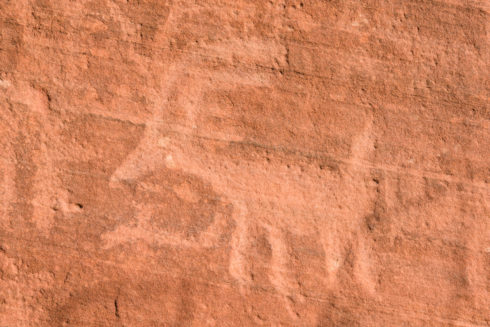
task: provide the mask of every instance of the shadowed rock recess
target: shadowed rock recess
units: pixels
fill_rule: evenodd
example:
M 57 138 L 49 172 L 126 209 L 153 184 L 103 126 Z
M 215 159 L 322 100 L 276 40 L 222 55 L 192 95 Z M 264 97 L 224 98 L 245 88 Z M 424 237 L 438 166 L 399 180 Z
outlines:
M 0 327 L 63 326 L 490 326 L 490 104 L 489 0 L 75 0 L 0 0 Z

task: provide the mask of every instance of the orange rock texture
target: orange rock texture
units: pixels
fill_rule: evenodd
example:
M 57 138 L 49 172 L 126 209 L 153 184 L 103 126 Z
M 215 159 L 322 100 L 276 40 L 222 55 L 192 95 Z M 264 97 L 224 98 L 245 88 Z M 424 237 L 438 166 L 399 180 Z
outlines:
M 490 326 L 490 211 L 489 0 L 268 0 L 0 0 L 0 326 Z

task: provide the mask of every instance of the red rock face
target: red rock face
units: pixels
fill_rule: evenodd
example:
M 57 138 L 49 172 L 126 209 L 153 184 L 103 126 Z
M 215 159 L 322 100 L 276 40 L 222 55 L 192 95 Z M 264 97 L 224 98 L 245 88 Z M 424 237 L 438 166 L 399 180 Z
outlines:
M 34 0 L 0 0 L 0 326 L 490 326 L 490 178 L 488 2 L 455 0 L 427 1 L 296 1 Z

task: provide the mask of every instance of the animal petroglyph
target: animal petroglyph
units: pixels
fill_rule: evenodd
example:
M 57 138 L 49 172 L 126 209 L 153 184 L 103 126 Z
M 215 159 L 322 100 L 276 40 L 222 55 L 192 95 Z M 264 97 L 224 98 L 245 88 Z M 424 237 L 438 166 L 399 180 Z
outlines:
M 116 187 L 123 182 L 138 182 L 142 177 L 162 169 L 168 169 L 196 176 L 210 184 L 214 191 L 233 206 L 232 219 L 235 225 L 230 244 L 229 272 L 243 291 L 251 282 L 246 255 L 249 248 L 249 228 L 258 225 L 266 229 L 272 255 L 269 265 L 269 279 L 275 290 L 284 297 L 292 295 L 296 287 L 290 272 L 286 234 L 290 232 L 307 235 L 320 235 L 325 254 L 326 283 L 333 286 L 339 268 L 344 265 L 347 256 L 352 257 L 352 272 L 361 284 L 372 290 L 368 251 L 360 234 L 360 221 L 371 209 L 374 194 L 365 183 L 366 174 L 353 164 L 346 163 L 341 178 L 338 184 L 343 186 L 339 189 L 333 189 L 325 183 L 286 169 L 272 171 L 259 162 L 250 162 L 239 166 L 229 157 L 219 158 L 207 156 L 199 142 L 216 142 L 220 143 L 243 142 L 244 138 L 239 132 L 233 133 L 215 131 L 205 134 L 198 124 L 213 115 L 225 113 L 203 101 L 208 94 L 217 90 L 221 92 L 260 89 L 272 90 L 275 84 L 270 74 L 236 70 L 234 74 L 202 68 L 203 55 L 189 53 L 177 62 L 171 65 L 163 79 L 163 89 L 153 101 L 154 105 L 152 116 L 146 123 L 146 130 L 138 146 L 115 171 L 111 178 L 111 186 Z M 212 246 L 219 234 L 223 232 L 224 216 L 216 217 L 212 225 L 193 239 L 185 239 L 182 235 L 159 231 L 151 227 L 152 209 L 143 205 L 140 209 L 135 226 L 123 225 L 104 235 L 107 247 L 136 240 L 150 240 L 159 245 L 170 244 L 175 246 L 202 247 Z M 352 156 L 345 161 L 355 163 L 366 158 L 373 149 L 372 118 L 369 123 L 360 130 L 352 142 L 351 150 Z M 190 189 L 180 188 L 173 191 L 180 197 L 192 202 L 196 197 Z M 267 49 L 271 56 L 282 57 L 287 51 L 277 44 L 270 44 Z M 304 222 L 292 226 L 290 220 L 291 210 L 303 212 Z M 218 50 L 223 54 L 224 43 L 207 49 L 208 54 Z M 339 220 L 338 216 L 345 215 L 346 211 L 351 214 L 349 220 Z M 227 52 L 232 53 L 241 47 L 234 47 Z M 264 203 L 268 214 L 264 216 Z M 318 185 L 314 190 L 310 185 Z
M 358 126 L 350 142 L 350 158 L 342 158 L 340 172 L 327 173 L 325 181 L 295 169 L 271 169 L 259 160 L 240 162 L 231 155 L 207 155 L 207 148 L 223 149 L 232 144 L 261 144 L 246 132 L 254 129 L 241 119 L 240 113 L 246 115 L 248 103 L 235 104 L 231 95 L 240 93 L 242 98 L 256 94 L 272 94 L 281 84 L 279 72 L 288 65 L 288 51 L 282 42 L 271 39 L 261 40 L 252 38 L 247 40 L 233 39 L 200 43 L 197 50 L 186 50 L 166 67 L 164 74 L 157 77 L 159 88 L 147 95 L 151 113 L 145 124 L 144 134 L 137 146 L 111 176 L 110 183 L 114 189 L 128 183 L 142 184 L 145 179 L 163 170 L 195 177 L 207 183 L 223 202 L 232 204 L 231 220 L 227 213 L 217 212 L 211 223 L 191 237 L 186 236 L 185 231 L 159 228 L 153 220 L 157 212 L 155 204 L 142 202 L 137 204 L 135 222 L 119 226 L 102 236 L 108 248 L 139 240 L 162 246 L 201 248 L 213 247 L 227 230 L 227 222 L 232 221 L 233 228 L 229 246 L 228 272 L 243 293 L 254 283 L 247 255 L 252 246 L 250 231 L 257 227 L 264 229 L 271 254 L 269 261 L 262 263 L 266 268 L 270 285 L 283 298 L 290 313 L 294 316 L 289 299 L 301 300 L 291 267 L 288 233 L 319 238 L 324 250 L 324 283 L 329 287 L 335 287 L 339 273 L 346 265 L 354 279 L 370 292 L 374 287 L 369 251 L 365 243 L 361 225 L 372 209 L 376 192 L 365 169 L 360 169 L 359 164 L 368 158 L 373 148 L 373 119 L 367 110 L 362 120 L 369 122 L 364 126 Z M 173 185 L 171 192 L 188 203 L 199 202 L 199 195 L 188 185 Z M 168 33 L 170 26 L 180 19 L 171 12 L 161 33 Z M 273 112 L 264 118 L 276 119 Z M 303 220 L 291 222 L 299 214 Z M 276 67 L 273 71 L 259 67 Z
M 490 146 L 488 110 L 488 6 L 481 1 L 420 1 L 400 2 L 278 0 L 274 1 L 73 0 L 0 0 L 0 326 L 394 326 L 429 325 L 488 326 L 490 302 Z

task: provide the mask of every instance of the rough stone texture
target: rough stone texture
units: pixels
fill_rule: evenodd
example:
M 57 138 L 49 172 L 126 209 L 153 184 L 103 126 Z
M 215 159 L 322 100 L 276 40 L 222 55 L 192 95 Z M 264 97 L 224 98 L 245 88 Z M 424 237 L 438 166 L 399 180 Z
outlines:
M 418 1 L 263 0 L 0 0 L 0 326 L 490 326 L 490 264 L 489 1 L 460 0 Z

